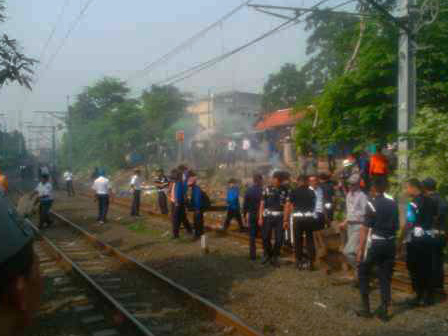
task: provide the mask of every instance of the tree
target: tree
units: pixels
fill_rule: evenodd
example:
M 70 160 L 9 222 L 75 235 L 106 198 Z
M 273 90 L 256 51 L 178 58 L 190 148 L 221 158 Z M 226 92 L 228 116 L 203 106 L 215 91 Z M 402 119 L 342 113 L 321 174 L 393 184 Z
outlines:
M 15 82 L 31 90 L 31 85 L 33 72 L 32 67 L 37 61 L 24 55 L 20 50 L 20 48 L 16 40 L 9 38 L 5 33 L 0 38 L 0 89 L 3 85 Z M 0 23 L 5 22 L 5 16 L 4 14 L 5 10 L 4 1 L 0 0 Z
M 332 69 L 336 70 L 326 83 L 322 92 L 314 101 L 319 113 L 319 125 L 314 131 L 320 143 L 352 142 L 362 146 L 370 142 L 383 143 L 395 138 L 397 134 L 397 94 L 398 60 L 397 50 L 399 29 L 383 19 L 372 17 L 365 24 L 364 37 L 357 53 L 355 62 L 349 71 L 345 71 L 344 65 L 354 54 L 342 51 L 332 59 L 341 58 Z M 448 59 L 446 52 L 448 45 L 446 34 L 448 27 L 448 3 L 444 2 L 436 23 L 421 30 L 417 36 L 418 45 L 428 47 L 418 51 L 417 60 L 418 86 L 417 90 L 419 107 L 430 106 L 441 111 L 447 111 L 448 99 Z M 337 32 L 320 36 L 318 45 L 327 46 L 318 53 L 325 53 L 326 48 L 336 48 L 334 43 L 350 32 L 355 37 L 358 30 L 356 25 Z M 394 6 L 395 1 L 389 1 L 388 6 Z M 303 129 L 299 134 L 307 134 Z M 316 69 L 324 67 L 320 64 Z
M 303 71 L 299 71 L 294 64 L 286 63 L 282 67 L 279 73 L 271 74 L 263 89 L 262 106 L 264 112 L 270 112 L 275 110 L 288 108 L 292 107 L 300 102 L 301 103 L 307 99 L 309 94 L 306 79 Z
M 148 133 L 152 140 L 163 137 L 164 132 L 174 123 L 184 116 L 187 103 L 185 95 L 179 91 L 175 86 L 159 86 L 153 85 L 149 91 L 144 91 L 141 97 L 143 105 L 143 109 L 146 121 L 146 125 Z

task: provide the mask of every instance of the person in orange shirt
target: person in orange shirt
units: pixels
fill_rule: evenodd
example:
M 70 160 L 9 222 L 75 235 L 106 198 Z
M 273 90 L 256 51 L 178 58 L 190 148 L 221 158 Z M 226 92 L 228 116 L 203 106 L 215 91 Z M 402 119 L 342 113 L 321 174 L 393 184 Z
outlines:
M 377 151 L 371 156 L 369 170 L 369 174 L 371 178 L 371 180 L 376 179 L 381 179 L 387 182 L 387 176 L 389 173 L 389 164 L 387 158 L 380 152 L 382 151 Z
M 8 180 L 6 176 L 1 172 L 0 173 L 0 191 L 4 192 L 6 194 L 8 192 L 9 186 Z

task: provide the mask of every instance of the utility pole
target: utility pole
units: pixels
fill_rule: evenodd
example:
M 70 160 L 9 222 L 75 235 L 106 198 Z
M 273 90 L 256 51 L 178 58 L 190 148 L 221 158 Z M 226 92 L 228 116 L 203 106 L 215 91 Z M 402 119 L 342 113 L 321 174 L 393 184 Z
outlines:
M 405 180 L 409 173 L 410 166 L 409 157 L 410 144 L 408 138 L 401 135 L 407 135 L 412 126 L 416 111 L 416 60 L 415 55 L 417 47 L 414 39 L 411 35 L 414 30 L 414 16 L 413 12 L 416 8 L 416 0 L 401 0 L 401 5 L 399 17 L 400 21 L 405 23 L 408 28 L 407 30 L 400 28 L 399 49 L 399 58 L 398 101 L 398 131 L 400 136 L 398 144 L 399 154 L 399 172 L 401 180 Z
M 68 148 L 67 161 L 70 169 L 72 169 L 72 163 L 73 165 L 72 156 L 73 141 L 72 134 L 72 127 L 70 118 L 69 113 L 69 96 L 67 96 L 67 111 L 34 111 L 34 113 L 41 114 L 47 114 L 60 121 L 64 122 L 66 126 L 67 130 L 67 136 Z
M 51 133 L 51 160 L 53 167 L 56 167 L 56 126 L 29 126 L 27 127 L 31 130 L 36 130 L 38 131 L 40 135 L 42 135 L 42 131 L 50 131 Z

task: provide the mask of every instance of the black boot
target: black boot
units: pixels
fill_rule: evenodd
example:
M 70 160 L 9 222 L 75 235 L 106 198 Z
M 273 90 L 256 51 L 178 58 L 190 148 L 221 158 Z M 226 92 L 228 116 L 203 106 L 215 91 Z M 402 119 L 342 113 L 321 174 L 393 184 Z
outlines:
M 426 306 L 431 306 L 435 304 L 434 295 L 433 291 L 427 291 L 427 292 L 424 297 L 423 304 Z
M 421 305 L 423 301 L 423 293 L 419 292 L 418 292 L 414 298 L 408 301 L 407 302 L 408 305 L 412 307 L 417 307 Z
M 388 304 L 383 303 L 375 312 L 376 317 L 382 321 L 384 322 L 388 322 L 390 320 L 390 316 L 388 312 Z
M 357 316 L 365 318 L 371 318 L 372 316 L 371 312 L 370 311 L 370 307 L 369 296 L 367 295 L 363 295 L 361 298 L 361 308 L 357 311 L 356 312 Z
M 263 265 L 267 263 L 271 260 L 271 257 L 268 255 L 264 255 L 261 261 L 261 262 Z
M 275 257 L 272 257 L 270 261 L 271 261 L 271 265 L 275 267 L 278 267 L 279 265 L 278 257 L 277 256 L 273 256 Z

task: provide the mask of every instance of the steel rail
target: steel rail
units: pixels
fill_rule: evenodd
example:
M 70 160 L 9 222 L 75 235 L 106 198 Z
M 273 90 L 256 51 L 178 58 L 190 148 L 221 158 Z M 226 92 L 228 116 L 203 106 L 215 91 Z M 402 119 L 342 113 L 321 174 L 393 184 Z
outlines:
M 131 264 L 135 266 L 146 274 L 151 276 L 157 280 L 163 285 L 175 290 L 179 294 L 183 295 L 184 298 L 192 300 L 199 305 L 202 309 L 206 310 L 215 321 L 223 325 L 233 327 L 239 335 L 246 336 L 263 336 L 263 334 L 250 327 L 237 317 L 204 298 L 196 294 L 153 269 L 140 262 L 108 244 L 99 240 L 96 236 L 90 233 L 60 214 L 52 212 L 52 215 L 60 221 L 79 233 L 88 241 L 97 248 L 105 251 L 114 256 L 122 262 Z
M 65 253 L 48 238 L 42 234 L 34 224 L 30 223 L 39 238 L 51 255 L 53 255 L 58 262 L 62 262 L 65 266 L 64 269 L 68 269 L 69 271 L 73 271 L 85 281 L 93 289 L 102 297 L 102 299 L 112 307 L 123 315 L 128 323 L 140 334 L 146 336 L 155 336 L 149 329 L 136 319 L 134 315 L 130 312 L 120 303 L 115 299 L 105 290 L 90 276 L 83 270 Z

